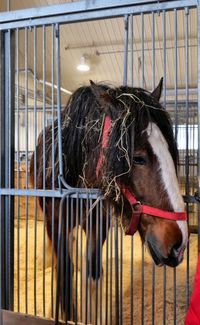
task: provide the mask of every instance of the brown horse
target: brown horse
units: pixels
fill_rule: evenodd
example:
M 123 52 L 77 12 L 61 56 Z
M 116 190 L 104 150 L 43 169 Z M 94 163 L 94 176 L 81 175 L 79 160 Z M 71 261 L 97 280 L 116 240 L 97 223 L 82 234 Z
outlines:
M 101 243 L 96 241 L 96 233 L 97 225 L 94 210 L 92 214 L 92 238 L 91 242 L 92 260 L 92 270 L 86 274 L 93 279 L 99 278 L 101 269 L 100 262 L 100 249 L 106 238 L 106 200 L 112 203 L 126 233 L 132 235 L 138 230 L 142 239 L 146 243 L 154 262 L 158 265 L 164 264 L 175 267 L 182 261 L 188 238 L 188 230 L 184 210 L 184 203 L 180 193 L 176 174 L 178 154 L 171 121 L 166 111 L 159 103 L 162 87 L 162 78 L 157 88 L 151 93 L 139 88 L 122 87 L 112 88 L 105 85 L 98 85 L 91 82 L 90 86 L 80 88 L 74 92 L 61 116 L 62 140 L 63 174 L 66 182 L 73 187 L 99 188 L 105 196 L 102 215 L 103 223 Z M 58 160 L 58 121 L 54 121 L 54 163 L 52 167 L 52 126 L 47 127 L 39 136 L 36 152 L 37 161 L 36 166 L 36 187 L 41 190 L 45 185 L 45 189 L 58 188 L 59 165 Z M 54 231 L 52 235 L 52 199 L 45 199 L 45 207 L 41 198 L 39 202 L 42 209 L 45 209 L 47 233 L 50 240 L 54 237 L 54 250 L 57 255 L 58 225 L 60 199 L 55 199 L 54 212 Z M 70 269 L 71 257 L 68 251 L 65 257 L 66 261 L 65 270 L 67 274 L 67 283 L 63 284 L 68 292 L 71 288 L 70 274 L 74 271 Z M 76 216 L 65 222 L 65 246 L 68 241 L 69 234 L 73 229 L 76 223 Z M 70 300 L 65 311 L 67 320 L 72 318 Z M 30 170 L 32 181 L 34 174 L 34 154 L 31 159 Z M 71 203 L 69 211 L 72 215 L 75 208 Z M 45 169 L 43 162 L 43 148 L 45 148 Z M 91 321 L 99 317 L 92 312 L 92 317 Z M 86 231 L 86 222 L 83 222 L 83 230 Z M 54 174 L 54 184 L 52 184 L 52 170 Z M 82 320 L 86 321 L 88 312 Z M 63 210 L 63 217 L 67 212 Z M 98 228 L 98 240 L 100 235 Z M 84 218 L 88 218 L 85 213 Z

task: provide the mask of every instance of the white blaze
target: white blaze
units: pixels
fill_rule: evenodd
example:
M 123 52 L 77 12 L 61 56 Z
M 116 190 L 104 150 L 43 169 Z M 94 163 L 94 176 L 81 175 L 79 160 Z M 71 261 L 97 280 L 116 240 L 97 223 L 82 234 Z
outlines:
M 169 199 L 172 207 L 173 207 L 174 212 L 184 212 L 184 204 L 182 196 L 181 196 L 177 178 L 174 163 L 168 148 L 168 145 L 163 135 L 158 127 L 155 123 L 149 123 L 147 128 L 147 132 L 149 137 L 148 140 L 153 150 L 153 151 L 157 158 L 160 165 L 160 169 L 162 177 L 164 187 L 168 194 Z M 186 221 L 176 221 L 182 233 L 182 243 L 181 248 L 187 244 L 188 236 L 188 230 Z

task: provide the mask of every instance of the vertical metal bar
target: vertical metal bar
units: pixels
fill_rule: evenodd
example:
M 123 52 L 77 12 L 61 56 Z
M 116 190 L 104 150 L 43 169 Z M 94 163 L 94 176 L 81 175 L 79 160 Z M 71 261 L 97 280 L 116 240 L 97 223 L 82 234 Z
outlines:
M 88 218 L 86 218 L 86 258 L 86 263 L 85 277 L 84 282 L 85 280 L 85 298 L 84 296 L 85 302 L 85 320 L 86 325 L 88 321 L 88 289 L 88 272 L 89 274 L 88 265 L 88 255 L 89 257 L 88 250 L 88 241 L 89 243 L 88 236 Z M 87 198 L 86 203 L 86 215 L 87 217 L 90 210 L 89 205 L 89 198 Z
M 130 43 L 131 59 L 130 57 L 131 65 L 131 85 L 133 88 L 134 80 L 133 76 L 134 66 L 134 41 L 133 43 L 134 39 L 133 26 L 133 15 L 131 15 L 130 26 L 131 24 L 130 31 L 130 35 L 131 33 L 130 39 L 131 45 Z
M 142 242 L 142 259 L 141 264 L 142 262 L 141 269 L 142 267 L 141 278 L 141 324 L 144 325 L 144 245 Z
M 15 79 L 14 71 L 15 61 L 14 63 L 15 47 L 14 32 L 10 30 L 1 34 L 2 39 L 1 42 L 1 48 L 2 52 L 1 63 L 4 67 L 1 66 L 1 82 L 4 81 L 4 85 L 1 85 L 1 94 L 3 98 L 1 98 L 1 133 L 1 155 L 1 187 L 10 188 L 14 187 L 14 109 L 14 77 Z M 5 241 L 5 245 L 1 247 L 6 249 L 3 252 L 4 256 L 3 261 L 5 274 L 3 274 L 3 280 L 5 281 L 2 288 L 5 288 L 5 294 L 2 301 L 4 304 L 4 308 L 12 310 L 13 308 L 14 272 L 14 202 L 14 198 L 8 195 L 1 201 L 1 214 L 2 218 L 1 222 L 3 227 L 4 234 L 1 238 Z
M 125 15 L 124 20 L 124 34 L 125 32 L 124 37 L 124 70 L 123 81 L 123 85 L 126 86 L 127 84 L 128 65 L 128 30 L 129 20 L 129 16 L 127 15 Z
M 141 38 L 142 43 L 141 52 L 142 50 L 141 57 L 141 70 L 142 76 L 141 85 L 142 83 L 141 87 L 144 88 L 145 84 L 144 71 L 144 15 L 145 14 L 141 13 L 141 26 L 142 40 Z
M 100 242 L 100 250 L 99 254 L 100 254 L 99 258 L 100 276 L 100 289 L 99 287 L 100 293 L 100 303 L 99 301 L 100 305 L 100 325 L 102 325 L 102 246 L 103 242 L 102 244 L 103 227 L 103 208 L 102 199 L 99 204 L 100 206 L 100 240 L 99 238 Z M 105 225 L 104 226 L 105 228 Z M 103 321 L 104 323 L 104 320 Z
M 112 216 L 112 208 L 110 205 L 109 209 L 110 207 L 110 219 L 109 217 L 110 221 L 110 325 L 112 322 L 112 282 L 113 276 L 112 272 L 113 272 L 112 268 L 112 264 L 113 250 L 112 252 L 113 248 L 113 233 Z
M 175 138 L 177 141 L 178 123 L 178 119 L 177 102 L 177 9 L 174 9 L 174 96 L 175 114 L 174 118 L 175 122 Z
M 166 76 L 166 13 L 164 9 L 163 14 L 163 26 L 162 24 L 163 32 L 163 102 L 165 108 L 166 105 L 166 81 L 167 83 Z
M 152 13 L 152 90 L 154 90 L 155 86 L 155 15 L 153 11 Z
M 60 41 L 59 26 L 57 23 L 55 27 L 56 45 L 56 70 L 57 88 L 57 105 L 58 123 L 58 146 L 59 164 L 59 168 L 60 176 L 63 176 L 63 171 L 62 152 L 62 143 L 61 124 L 61 103 L 60 84 Z M 60 188 L 61 190 L 61 183 L 60 185 L 59 183 Z M 59 182 L 60 183 L 60 179 Z
M 130 292 L 131 296 L 131 325 L 133 325 L 133 321 L 134 309 L 134 286 L 133 282 L 134 278 L 134 258 L 133 260 L 134 254 L 134 238 L 135 237 L 131 236 L 131 288 Z
M 38 28 L 34 27 L 34 74 L 33 78 L 34 84 L 34 136 L 34 189 L 38 188 L 37 187 L 36 181 L 37 175 L 37 154 L 36 150 L 37 138 L 37 82 L 36 78 L 37 72 L 37 29 Z M 35 196 L 34 198 L 34 315 L 38 314 L 37 313 L 37 200 Z
M 82 258 L 83 252 L 83 235 L 82 237 L 83 229 L 83 199 L 80 199 L 80 226 L 81 230 L 80 241 L 80 319 L 82 320 L 83 315 L 82 314 L 82 306 L 83 296 L 82 292 L 83 280 L 83 275 L 82 277 L 83 271 L 83 256 Z
M 152 90 L 155 89 L 155 16 L 153 11 L 152 14 Z M 155 319 L 155 283 L 155 265 L 153 261 L 152 262 L 152 325 L 154 325 Z
M 17 153 L 16 157 L 17 161 L 17 189 L 21 188 L 20 187 L 20 125 L 19 120 L 20 122 L 19 103 L 19 29 L 17 29 L 16 32 L 16 98 L 16 108 L 17 128 L 16 132 L 17 136 L 17 149 L 16 147 Z M 17 201 L 17 311 L 20 312 L 20 198 L 18 195 L 16 199 Z
M 57 283 L 56 292 L 56 297 L 55 316 L 55 325 L 58 325 L 59 323 L 58 319 L 59 317 L 59 306 L 60 298 L 59 300 L 60 294 L 60 290 L 61 280 L 60 275 L 61 277 L 61 250 L 63 246 L 63 235 L 62 237 L 63 231 L 63 224 L 64 218 L 62 217 L 63 215 L 63 206 L 65 202 L 66 199 L 68 199 L 68 196 L 63 196 L 63 197 L 60 202 L 59 211 L 59 215 L 58 234 L 58 238 L 57 257 L 57 268 L 56 285 Z
M 69 205 L 69 197 L 67 197 L 66 202 L 66 232 L 65 236 L 66 240 L 66 250 L 65 254 L 66 262 L 65 279 L 65 285 L 66 283 L 65 290 L 66 290 L 65 293 L 66 300 L 65 301 L 65 321 L 67 325 L 67 321 L 70 319 L 70 315 L 68 313 L 68 308 L 70 296 L 69 293 L 69 275 L 70 277 L 69 270 L 69 244 L 70 246 L 69 237 L 69 231 L 70 233 L 69 226 L 69 217 L 70 219 L 69 210 L 70 210 Z
M 167 82 L 166 77 L 166 12 L 164 9 L 163 14 L 163 69 L 164 83 L 164 87 L 163 100 L 164 108 L 166 105 L 166 86 Z M 163 325 L 167 324 L 166 323 L 166 267 L 164 264 L 163 271 Z
M 96 209 L 96 293 L 95 310 L 95 325 L 97 325 L 98 313 L 98 303 L 99 305 L 98 296 L 98 284 L 99 274 L 98 270 L 99 264 L 99 239 L 100 241 L 99 234 L 99 204 L 97 204 Z
M 25 184 L 25 188 L 28 189 L 28 28 L 25 28 L 25 113 L 24 111 L 25 117 L 25 159 L 26 171 Z M 28 313 L 28 248 L 29 244 L 28 227 L 28 198 L 26 195 L 25 200 L 25 213 L 26 217 L 25 236 L 26 240 L 25 259 L 25 312 Z
M 123 308 L 122 310 L 123 302 L 123 231 L 121 226 L 120 229 L 120 324 L 122 324 L 123 320 Z
M 5 32 L 0 32 L 0 150 L 1 154 L 0 165 L 0 186 L 1 188 L 5 187 L 5 135 L 6 137 L 5 130 L 5 48 L 6 50 L 5 41 Z M 5 198 L 0 195 L 0 210 L 1 214 L 0 223 L 0 277 L 0 308 L 6 308 L 6 289 L 5 272 L 6 274 L 5 265 Z
M 115 233 L 114 231 L 115 245 L 115 315 L 116 325 L 119 325 L 119 282 L 118 265 L 118 220 L 116 215 L 115 214 L 114 223 L 114 227 Z
M 177 35 L 177 11 L 178 10 L 174 9 L 174 96 L 175 114 L 175 119 L 174 117 L 175 123 L 175 138 L 177 141 L 178 129 L 178 118 L 177 99 L 177 83 L 178 79 L 177 72 L 177 42 L 178 44 Z M 173 297 L 174 303 L 174 324 L 176 324 L 176 270 L 174 267 L 173 274 L 173 279 L 174 295 L 174 299 Z
M 106 273 L 106 288 L 105 307 L 105 324 L 108 325 L 108 271 L 108 255 L 109 243 L 108 239 L 109 223 L 109 206 L 107 202 L 106 203 L 106 240 L 106 270 L 105 275 Z
M 14 117 L 14 113 L 15 109 L 14 105 L 15 91 L 14 83 L 15 77 L 15 70 L 14 66 L 15 62 L 15 48 L 14 31 L 8 31 L 9 39 L 9 74 L 8 78 L 9 80 L 9 89 L 8 93 L 9 103 L 9 130 L 8 128 L 9 136 L 9 180 L 8 178 L 9 184 L 9 188 L 14 187 L 14 148 L 15 144 L 14 137 L 15 139 Z M 8 246 L 9 252 L 7 252 L 8 256 L 9 268 L 8 277 L 9 275 L 9 309 L 13 310 L 14 306 L 14 198 L 10 196 L 9 199 L 9 204 L 8 233 L 8 237 L 9 245 Z
M 55 27 L 56 26 L 52 25 L 52 33 L 51 38 L 52 42 L 51 43 L 52 49 L 51 53 L 52 57 L 51 68 L 51 78 L 52 86 L 51 91 L 52 97 L 52 166 L 56 165 L 55 164 L 55 142 L 54 144 L 55 138 L 55 134 L 54 130 L 55 124 L 54 126 L 55 114 L 55 109 L 54 104 L 55 100 L 54 91 L 55 78 L 54 73 L 54 66 L 55 54 L 54 56 L 55 48 L 55 37 L 54 39 L 55 33 Z M 55 198 L 52 198 L 52 239 L 51 237 L 52 245 L 52 251 L 51 272 L 51 316 L 53 319 L 54 315 L 54 284 L 53 286 L 54 280 L 54 257 L 55 237 L 55 221 L 54 217 L 55 211 Z M 52 168 L 52 190 L 56 189 L 55 188 L 55 177 L 54 168 Z M 68 258 L 66 255 L 66 259 Z
M 43 25 L 42 30 L 42 53 L 43 73 L 43 190 L 45 190 L 46 186 L 46 136 L 45 132 L 46 124 L 46 27 L 47 26 Z M 46 312 L 46 297 L 45 299 L 46 291 L 46 279 L 45 275 L 46 259 L 46 210 L 45 197 L 43 197 L 43 315 L 45 318 Z
M 92 230 L 93 226 L 93 220 L 92 205 L 92 201 L 90 198 L 90 206 L 89 223 L 90 227 L 89 234 L 89 248 L 88 246 L 89 252 L 88 251 L 89 255 L 89 308 L 90 306 L 89 315 L 90 324 L 92 321 L 94 322 L 97 320 L 92 320 L 92 309 L 93 303 L 95 307 L 96 305 L 97 304 L 93 301 L 92 300 L 92 245 L 93 247 L 92 242 L 94 240 L 96 240 L 92 237 L 96 235 L 92 233 L 94 232 Z
M 74 199 L 72 198 L 69 200 L 71 201 L 70 216 L 70 275 L 69 275 L 71 283 L 70 284 L 70 316 L 72 320 L 73 318 L 73 290 L 74 292 L 73 283 L 73 227 L 74 209 Z
M 186 178 L 185 191 L 186 195 L 189 195 L 190 190 L 189 177 L 189 104 L 188 106 L 189 100 L 189 82 L 188 78 L 189 70 L 189 60 L 188 51 L 189 47 L 188 36 L 188 23 L 189 9 L 185 7 L 185 64 L 186 78 L 185 82 L 186 86 L 186 94 L 185 92 L 186 100 Z M 186 275 L 186 308 L 188 307 L 189 303 L 190 292 L 189 277 L 189 260 L 190 256 L 189 243 L 188 241 L 187 250 L 187 261 L 186 266 L 187 264 Z M 186 210 L 188 217 L 189 215 L 189 205 L 187 202 L 186 206 Z M 188 222 L 190 221 L 189 219 Z
M 79 216 L 79 196 L 77 193 L 76 204 L 76 239 L 75 237 L 76 243 L 76 262 L 75 279 L 75 300 L 74 307 L 75 311 L 75 315 L 74 320 L 76 325 L 77 324 L 78 316 L 77 317 L 78 305 L 78 257 L 79 259 L 78 252 L 78 245 L 79 243 L 78 238 L 78 234 Z M 73 255 L 72 258 L 73 260 Z

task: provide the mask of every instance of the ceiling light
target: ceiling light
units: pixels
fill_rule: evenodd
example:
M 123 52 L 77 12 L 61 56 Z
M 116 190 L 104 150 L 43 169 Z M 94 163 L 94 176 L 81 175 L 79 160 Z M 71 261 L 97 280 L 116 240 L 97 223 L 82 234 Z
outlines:
M 77 66 L 77 70 L 86 72 L 90 70 L 90 67 L 86 61 L 85 56 L 82 56 L 80 60 L 80 64 Z

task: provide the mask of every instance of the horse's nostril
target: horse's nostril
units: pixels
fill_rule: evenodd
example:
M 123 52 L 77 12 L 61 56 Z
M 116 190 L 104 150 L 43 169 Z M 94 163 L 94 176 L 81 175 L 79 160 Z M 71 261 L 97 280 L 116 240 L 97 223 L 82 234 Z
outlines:
M 175 252 L 179 251 L 180 246 L 181 248 L 182 243 L 183 242 L 179 241 L 175 244 L 174 244 L 171 250 L 172 251 L 177 251 Z

